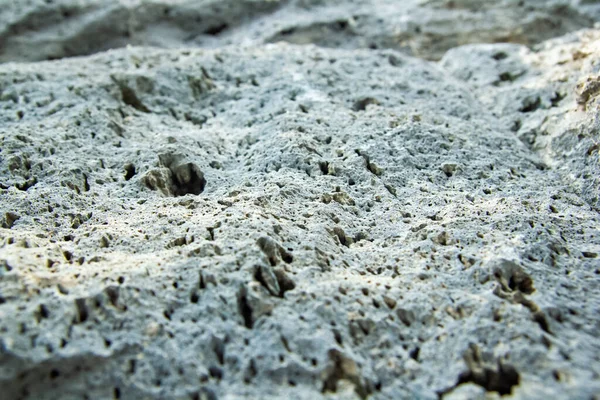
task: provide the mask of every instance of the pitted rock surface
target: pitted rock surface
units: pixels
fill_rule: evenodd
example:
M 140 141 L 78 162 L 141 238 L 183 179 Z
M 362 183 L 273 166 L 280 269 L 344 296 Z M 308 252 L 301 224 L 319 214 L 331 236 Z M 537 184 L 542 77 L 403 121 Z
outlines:
M 597 1 L 512 1 L 367 1 L 37 1 L 5 2 L 0 18 L 0 161 L 0 399 L 495 399 L 597 399 L 600 392 L 600 241 L 599 158 L 600 32 L 592 27 L 597 16 Z

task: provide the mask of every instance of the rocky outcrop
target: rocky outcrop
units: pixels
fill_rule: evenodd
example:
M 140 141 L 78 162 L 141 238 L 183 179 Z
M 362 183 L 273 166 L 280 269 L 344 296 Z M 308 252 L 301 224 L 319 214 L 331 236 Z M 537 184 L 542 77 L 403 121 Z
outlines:
M 403 0 L 401 5 L 395 0 L 371 0 L 365 1 L 343 0 L 136 0 L 33 0 L 22 1 L 1 0 L 0 25 L 0 61 L 36 61 L 91 54 L 128 45 L 174 48 L 187 47 L 215 47 L 234 44 L 253 45 L 281 41 L 297 44 L 315 44 L 327 47 L 353 49 L 357 48 L 392 49 L 426 59 L 439 59 L 450 48 L 471 43 L 509 42 L 530 45 L 579 29 L 592 26 L 600 17 L 600 6 L 595 1 L 577 0 L 506 0 L 491 2 L 476 0 Z
M 0 64 L 0 242 L 0 399 L 117 398 L 125 399 L 346 398 L 374 399 L 593 398 L 600 390 L 598 291 L 600 241 L 598 207 L 598 70 L 600 31 L 589 28 L 544 41 L 593 23 L 595 5 L 560 2 L 407 1 L 402 7 L 395 2 L 239 1 L 145 1 L 5 2 L 2 61 L 62 60 Z M 131 47 L 99 52 L 130 43 L 167 47 Z

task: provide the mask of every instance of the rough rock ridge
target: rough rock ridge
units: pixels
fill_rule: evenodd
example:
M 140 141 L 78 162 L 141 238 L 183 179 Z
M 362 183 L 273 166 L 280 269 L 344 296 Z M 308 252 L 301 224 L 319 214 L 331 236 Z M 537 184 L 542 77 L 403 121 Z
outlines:
M 0 399 L 535 399 L 597 399 L 600 392 L 600 197 L 600 34 L 598 1 L 529 1 L 425 0 L 415 1 L 205 0 L 0 0 L 0 263 Z

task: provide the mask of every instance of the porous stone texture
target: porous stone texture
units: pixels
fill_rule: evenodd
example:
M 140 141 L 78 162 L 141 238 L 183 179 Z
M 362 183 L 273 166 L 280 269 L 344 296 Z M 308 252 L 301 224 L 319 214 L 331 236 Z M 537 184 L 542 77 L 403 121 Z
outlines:
M 323 399 L 597 399 L 600 392 L 600 198 L 600 105 L 600 30 L 592 28 L 599 6 L 597 1 L 272 1 L 0 0 L 0 167 L 0 399 Z M 118 48 L 130 44 L 155 46 Z

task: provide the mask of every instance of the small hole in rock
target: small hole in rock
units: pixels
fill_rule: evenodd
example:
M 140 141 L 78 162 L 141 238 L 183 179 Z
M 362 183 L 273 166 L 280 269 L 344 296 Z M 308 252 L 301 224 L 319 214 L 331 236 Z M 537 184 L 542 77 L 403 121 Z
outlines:
M 217 36 L 228 28 L 228 26 L 226 23 L 222 23 L 217 25 L 210 27 L 204 31 L 205 34 L 213 36 Z
M 125 175 L 124 177 L 126 181 L 129 181 L 136 173 L 136 169 L 134 165 L 132 164 L 128 164 L 124 166 L 125 171 Z
M 504 52 L 496 52 L 492 57 L 493 59 L 498 61 L 506 58 L 509 56 Z

